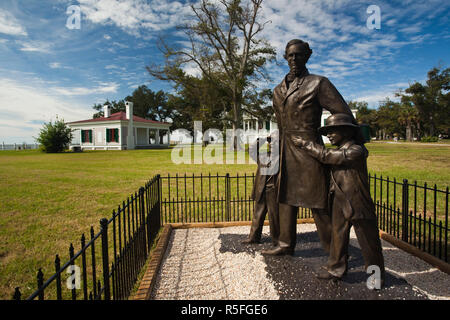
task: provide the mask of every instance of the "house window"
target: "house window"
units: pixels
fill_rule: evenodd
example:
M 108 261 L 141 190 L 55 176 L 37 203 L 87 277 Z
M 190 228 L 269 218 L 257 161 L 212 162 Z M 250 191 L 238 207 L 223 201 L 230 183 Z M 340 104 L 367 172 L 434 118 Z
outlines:
M 119 129 L 117 128 L 113 129 L 106 129 L 106 141 L 109 142 L 119 142 Z
M 92 143 L 92 130 L 81 130 L 81 142 L 84 143 Z

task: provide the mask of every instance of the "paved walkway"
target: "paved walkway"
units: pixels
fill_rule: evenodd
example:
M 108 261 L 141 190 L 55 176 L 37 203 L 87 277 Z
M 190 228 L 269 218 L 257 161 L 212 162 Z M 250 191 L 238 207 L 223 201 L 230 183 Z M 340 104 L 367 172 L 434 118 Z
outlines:
M 440 271 L 421 260 L 395 247 L 388 242 L 382 241 L 387 275 L 384 289 L 379 291 L 367 289 L 366 282 L 369 275 L 363 271 L 364 262 L 354 232 L 352 231 L 349 250 L 349 271 L 342 281 L 336 284 L 316 279 L 313 272 L 326 262 L 327 257 L 321 248 L 314 224 L 299 224 L 297 228 L 297 244 L 294 256 L 273 257 L 260 255 L 260 250 L 271 247 L 268 227 L 264 227 L 262 244 L 250 245 L 243 245 L 239 243 L 246 238 L 249 227 L 174 229 L 152 294 L 152 299 L 230 299 L 260 299 L 264 300 L 279 299 L 295 300 L 300 299 L 353 299 L 384 300 L 398 299 L 407 300 L 450 299 L 450 276 Z

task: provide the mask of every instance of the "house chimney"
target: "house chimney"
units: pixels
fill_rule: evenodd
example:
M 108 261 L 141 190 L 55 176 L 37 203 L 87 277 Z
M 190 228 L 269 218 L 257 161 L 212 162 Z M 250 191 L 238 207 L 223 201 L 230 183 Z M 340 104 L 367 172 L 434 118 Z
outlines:
M 126 118 L 128 121 L 128 126 L 127 145 L 127 149 L 134 149 L 135 147 L 134 129 L 133 122 L 133 103 L 128 101 L 125 102 L 126 110 Z
M 110 107 L 108 104 L 105 104 L 104 107 L 104 116 L 105 118 L 109 118 L 111 114 Z

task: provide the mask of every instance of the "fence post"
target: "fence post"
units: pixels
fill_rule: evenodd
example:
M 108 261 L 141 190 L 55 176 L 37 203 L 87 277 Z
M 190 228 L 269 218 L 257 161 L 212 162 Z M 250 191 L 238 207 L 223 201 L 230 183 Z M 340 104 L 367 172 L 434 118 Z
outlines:
M 162 189 L 161 185 L 162 181 L 160 174 L 158 174 L 157 177 L 157 220 L 157 224 L 158 228 L 157 229 L 159 230 L 161 226 L 161 222 L 162 206 Z
M 37 279 L 38 288 L 40 291 L 38 296 L 38 300 L 44 300 L 44 289 L 40 290 L 43 287 L 44 279 L 43 280 L 44 276 L 41 268 L 38 270 Z
M 108 230 L 107 231 L 108 219 L 104 218 L 100 220 L 101 227 L 102 249 L 103 272 L 104 288 L 104 294 L 105 300 L 110 300 L 110 294 L 109 273 L 109 267 L 108 244 L 108 234 L 107 236 Z
M 231 209 L 231 201 L 230 182 L 230 178 L 229 173 L 227 173 L 225 179 L 225 189 L 226 195 L 225 193 L 226 217 L 226 221 L 230 221 Z
M 402 192 L 402 240 L 406 242 L 408 242 L 408 223 L 409 203 L 409 188 L 408 181 L 407 179 L 403 179 Z
M 147 237 L 146 231 L 148 231 L 146 225 L 147 223 L 148 225 L 148 221 L 146 218 L 145 201 L 144 199 L 145 189 L 146 188 L 142 187 L 139 190 L 140 202 L 142 222 L 143 224 L 142 228 L 143 228 L 142 232 L 143 234 L 142 236 L 144 257 L 146 258 L 147 256 L 147 241 L 146 237 Z

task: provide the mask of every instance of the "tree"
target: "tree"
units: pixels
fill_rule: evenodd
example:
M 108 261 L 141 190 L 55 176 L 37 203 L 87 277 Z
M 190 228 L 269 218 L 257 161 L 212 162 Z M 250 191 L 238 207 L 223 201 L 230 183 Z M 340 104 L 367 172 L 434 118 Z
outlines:
M 450 68 L 445 68 L 442 72 L 440 68 L 435 67 L 429 71 L 427 75 L 428 78 L 425 85 L 418 82 L 414 83 L 408 87 L 402 97 L 416 108 L 421 121 L 423 122 L 425 128 L 430 136 L 433 136 L 440 132 L 448 134 L 450 125 L 450 95 L 449 91 L 450 87 Z
M 408 141 L 413 141 L 414 136 L 420 140 L 421 135 L 420 130 L 421 126 L 420 123 L 420 119 L 419 112 L 412 101 L 410 96 L 403 94 L 401 90 L 395 94 L 396 96 L 401 98 L 401 103 L 398 118 L 399 123 L 405 127 L 405 139 Z
M 168 94 L 161 90 L 154 92 L 145 85 L 141 85 L 132 92 L 132 94 L 121 100 L 117 101 L 111 101 L 107 100 L 102 104 L 96 104 L 92 107 L 99 112 L 94 114 L 93 118 L 103 117 L 104 113 L 103 108 L 105 104 L 110 105 L 112 114 L 121 111 L 125 112 L 126 110 L 125 102 L 128 101 L 133 102 L 133 114 L 140 117 L 153 120 L 164 121 L 172 118 L 173 109 L 167 107 Z
M 125 101 L 123 100 L 116 101 L 114 100 L 110 102 L 111 101 L 107 100 L 102 104 L 94 104 L 93 109 L 99 111 L 93 115 L 93 118 L 97 118 L 102 117 L 104 116 L 104 112 L 103 108 L 105 104 L 108 104 L 111 108 L 111 114 L 116 113 L 121 111 L 125 112 L 126 110 Z
M 43 127 L 40 131 L 39 136 L 35 139 L 41 146 L 42 150 L 47 153 L 53 153 L 62 152 L 67 149 L 73 136 L 72 133 L 72 129 L 67 126 L 64 121 L 57 118 L 53 124 L 51 120 L 49 123 L 44 123 Z
M 241 127 L 242 119 L 242 107 L 244 98 L 248 92 L 256 89 L 252 82 L 263 79 L 268 79 L 268 75 L 264 67 L 267 61 L 273 61 L 275 57 L 275 49 L 268 44 L 266 40 L 256 38 L 263 29 L 265 24 L 258 21 L 262 0 L 223 0 L 213 3 L 206 0 L 202 0 L 198 7 L 194 5 L 191 6 L 194 22 L 183 25 L 177 28 L 185 33 L 189 42 L 189 48 L 177 50 L 170 47 L 161 39 L 160 48 L 166 58 L 164 67 L 156 66 L 146 67 L 150 74 L 157 79 L 171 81 L 186 89 L 193 88 L 186 82 L 188 78 L 182 68 L 186 66 L 194 66 L 200 70 L 203 78 L 212 85 L 217 85 L 217 91 L 225 90 L 230 108 L 232 124 L 234 130 Z M 235 139 L 235 147 L 238 146 Z
M 158 92 L 154 92 L 145 85 L 142 85 L 133 91 L 132 96 L 128 96 L 124 99 L 127 101 L 133 102 L 133 106 L 134 114 L 143 118 L 160 121 L 164 121 L 171 117 L 171 110 L 167 110 L 167 103 L 168 95 L 164 91 L 160 90 Z
M 403 137 L 405 132 L 404 127 L 400 124 L 398 120 L 400 113 L 401 108 L 401 104 L 393 101 L 387 98 L 381 102 L 378 108 L 376 115 L 376 123 L 379 129 L 377 136 L 377 138 L 385 140 L 389 137 L 391 137 L 395 135 L 399 135 Z

